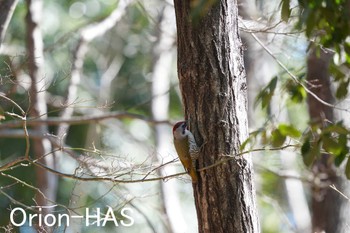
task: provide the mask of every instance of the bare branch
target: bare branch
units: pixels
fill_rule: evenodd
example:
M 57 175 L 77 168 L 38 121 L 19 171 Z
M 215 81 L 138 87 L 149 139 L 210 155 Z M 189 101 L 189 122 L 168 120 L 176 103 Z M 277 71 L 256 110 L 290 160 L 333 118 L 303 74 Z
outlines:
M 21 117 L 25 117 L 26 115 L 25 111 L 14 101 L 6 96 L 2 93 L 0 93 L 0 97 L 10 102 L 20 110 L 22 115 L 24 115 Z
M 157 120 L 150 118 L 144 116 L 144 115 L 126 112 L 115 111 L 115 112 L 104 113 L 93 116 L 73 116 L 69 118 L 65 119 L 58 117 L 50 117 L 43 119 L 31 118 L 27 119 L 27 126 L 34 126 L 43 124 L 50 125 L 58 125 L 63 123 L 71 125 L 76 125 L 85 124 L 89 123 L 102 121 L 108 119 L 137 119 L 145 121 L 152 124 L 166 124 L 170 125 L 173 123 L 168 120 Z M 11 121 L 4 122 L 0 125 L 0 129 L 4 129 L 17 127 L 21 126 L 21 122 L 15 120 Z
M 243 156 L 246 154 L 253 153 L 251 152 L 268 151 L 278 151 L 283 150 L 289 148 L 298 147 L 298 145 L 286 145 L 284 146 L 272 148 L 259 148 L 251 150 L 241 152 L 234 155 L 222 155 L 223 159 L 222 159 L 215 163 L 211 165 L 210 165 L 197 170 L 200 171 L 202 171 L 213 168 L 217 166 L 232 160 L 237 158 L 238 157 Z
M 17 122 L 22 125 L 24 132 L 26 142 L 26 146 L 25 157 L 28 158 L 29 158 L 29 154 L 30 146 L 29 137 L 27 127 L 27 118 L 26 114 L 22 108 L 14 101 L 11 99 L 0 93 L 0 97 L 1 97 L 7 100 L 17 107 L 21 112 L 23 116 L 19 116 L 18 114 L 10 113 L 6 113 L 8 114 L 16 117 L 22 120 L 20 121 L 22 122 Z
M 124 15 L 126 7 L 133 1 L 131 0 L 122 0 L 118 2 L 118 7 L 106 18 L 101 22 L 90 25 L 87 26 L 80 31 L 80 38 L 74 52 L 73 57 L 73 65 L 71 73 L 71 77 L 65 102 L 68 104 L 73 103 L 77 97 L 77 89 L 80 82 L 82 70 L 86 53 L 88 49 L 87 47 L 88 43 L 97 37 L 102 35 L 112 28 L 121 18 Z M 57 128 L 57 135 L 60 136 L 65 135 L 70 125 L 63 123 Z M 63 119 L 70 118 L 73 114 L 74 108 L 65 108 L 60 115 Z
M 338 193 L 342 196 L 348 201 L 350 202 L 350 198 L 338 189 L 337 188 L 334 184 L 330 184 L 332 185 L 329 185 L 329 187 Z
M 56 170 L 50 168 L 40 163 L 32 163 L 37 166 L 61 177 L 69 178 L 71 179 L 85 181 L 107 181 L 115 183 L 140 183 L 164 180 L 187 174 L 186 172 L 183 172 L 165 176 L 161 177 L 157 177 L 144 179 L 145 178 L 135 179 L 128 179 L 130 180 L 122 179 L 117 179 L 113 177 L 106 176 L 96 177 L 82 177 L 72 174 L 63 173 Z
M 250 34 L 256 41 L 277 63 L 282 69 L 286 71 L 291 78 L 298 84 L 302 86 L 305 91 L 312 96 L 318 101 L 324 105 L 332 108 L 348 112 L 350 112 L 350 110 L 348 109 L 338 107 L 325 101 L 320 98 L 307 87 L 304 83 L 300 82 L 298 78 L 278 59 L 272 52 L 269 48 L 267 48 L 264 44 L 255 34 L 256 33 L 251 32 Z M 249 28 L 244 24 L 244 23 L 242 20 L 240 20 L 243 26 L 247 29 Z

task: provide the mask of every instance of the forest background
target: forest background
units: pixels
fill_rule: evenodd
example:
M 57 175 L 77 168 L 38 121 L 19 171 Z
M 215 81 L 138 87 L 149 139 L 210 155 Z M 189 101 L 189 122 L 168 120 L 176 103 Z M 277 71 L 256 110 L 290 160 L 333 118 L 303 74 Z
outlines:
M 100 207 L 104 213 L 111 206 L 121 221 L 120 210 L 125 207 L 133 209 L 134 224 L 130 227 L 118 226 L 118 232 L 169 232 L 197 232 L 197 224 L 191 182 L 177 158 L 172 142 L 171 127 L 178 120 L 182 120 L 184 115 L 176 70 L 176 32 L 175 13 L 172 1 L 147 0 L 143 1 L 88 0 L 84 1 L 7 1 L 11 8 L 5 8 L 5 1 L 0 1 L 2 13 L 7 9 L 9 22 L 2 24 L 0 61 L 0 227 L 5 232 L 13 232 L 14 226 L 10 224 L 10 212 L 16 205 L 35 213 L 37 205 L 51 206 L 44 213 L 68 213 L 84 214 L 85 207 L 93 210 Z M 336 209 L 340 218 L 332 225 L 341 225 L 343 230 L 349 229 L 349 184 L 346 177 L 350 177 L 349 148 L 349 102 L 348 97 L 350 53 L 349 36 L 350 8 L 349 1 L 283 1 L 239 1 L 239 26 L 245 51 L 245 63 L 248 85 L 250 136 L 242 146 L 242 151 L 251 151 L 254 163 L 258 210 L 262 232 L 310 232 L 323 219 L 319 215 L 333 215 Z M 102 228 L 95 226 L 84 227 L 81 220 L 75 220 L 70 227 L 58 226 L 56 232 L 111 232 L 116 226 L 109 224 Z M 314 204 L 316 199 L 332 204 L 336 207 L 321 210 Z M 32 227 L 25 226 L 20 229 L 31 233 Z

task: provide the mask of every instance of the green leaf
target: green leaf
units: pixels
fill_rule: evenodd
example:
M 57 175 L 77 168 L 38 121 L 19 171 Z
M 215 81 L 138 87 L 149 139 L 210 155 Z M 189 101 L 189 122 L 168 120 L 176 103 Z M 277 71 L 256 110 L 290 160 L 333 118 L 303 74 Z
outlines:
M 312 153 L 311 152 L 311 145 L 309 140 L 306 140 L 303 144 L 301 148 L 301 152 L 303 159 L 303 161 L 306 166 L 310 166 L 314 160 L 314 157 Z
M 310 140 L 308 137 L 304 142 L 302 146 L 301 147 L 301 152 L 302 156 L 303 156 L 310 152 L 311 148 Z
M 339 167 L 342 163 L 346 157 L 346 154 L 348 153 L 344 153 L 342 152 L 341 154 L 336 157 L 335 156 L 334 162 L 337 167 Z
M 291 12 L 290 5 L 290 0 L 282 0 L 281 5 L 282 3 L 281 12 L 281 17 L 283 21 L 288 22 L 288 21 L 290 17 Z
M 344 50 L 346 54 L 350 54 L 350 43 L 346 42 L 344 44 Z
M 346 80 L 348 81 L 341 81 L 339 84 L 339 86 L 336 91 L 336 96 L 338 99 L 342 99 L 346 97 L 348 93 L 348 88 L 350 81 L 350 79 Z
M 347 145 L 347 135 L 345 134 L 340 134 L 339 137 L 338 141 L 342 148 L 341 152 L 335 157 L 334 162 L 336 166 L 340 166 L 346 157 L 349 151 L 349 147 Z
M 274 77 L 265 88 L 261 91 L 260 92 L 257 96 L 254 104 L 255 108 L 261 101 L 262 107 L 263 108 L 265 108 L 270 104 L 272 96 L 273 96 L 275 89 L 277 85 L 277 77 Z
M 347 128 L 345 128 L 342 124 L 342 122 L 338 122 L 338 123 L 331 125 L 325 128 L 322 132 L 324 134 L 332 133 L 336 133 L 341 135 L 345 135 L 350 133 Z
M 299 138 L 301 136 L 301 132 L 294 127 L 295 126 L 284 124 L 280 124 L 278 127 L 278 128 L 282 135 L 287 136 L 294 138 Z
M 330 153 L 334 155 L 338 155 L 342 152 L 343 148 L 336 140 L 329 136 L 326 135 L 322 137 L 323 146 L 322 144 L 323 149 Z
M 347 179 L 349 179 L 350 181 L 350 159 L 348 159 L 345 170 L 345 172 Z
M 248 143 L 250 143 L 251 139 L 251 137 L 249 137 L 241 144 L 240 149 L 241 152 L 244 151 L 244 150 Z
M 306 166 L 310 166 L 313 162 L 320 154 L 320 150 L 319 143 L 317 142 L 310 143 L 310 138 L 308 138 L 310 137 L 306 138 L 301 148 L 301 152 L 303 159 L 303 161 Z
M 281 133 L 279 129 L 276 129 L 272 131 L 271 136 L 271 143 L 273 147 L 278 147 L 282 146 L 286 139 L 286 136 Z

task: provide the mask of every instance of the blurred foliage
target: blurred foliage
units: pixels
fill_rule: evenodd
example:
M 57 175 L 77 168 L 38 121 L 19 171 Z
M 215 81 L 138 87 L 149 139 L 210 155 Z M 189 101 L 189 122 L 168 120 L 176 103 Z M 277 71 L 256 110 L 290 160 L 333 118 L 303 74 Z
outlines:
M 153 50 L 160 30 L 158 23 L 162 10 L 167 3 L 163 1 L 153 0 L 142 2 L 136 2 L 130 6 L 120 22 L 105 34 L 90 43 L 84 62 L 81 82 L 78 87 L 78 97 L 74 102 L 75 111 L 74 116 L 87 116 L 98 113 L 113 111 L 126 111 L 141 114 L 151 119 L 150 105 L 153 97 L 151 88 L 153 67 Z M 41 28 L 43 32 L 45 64 L 44 68 L 47 96 L 49 117 L 57 117 L 65 106 L 63 105 L 70 79 L 73 59 L 72 55 L 78 43 L 80 30 L 84 27 L 104 19 L 117 7 L 118 0 L 89 0 L 85 1 L 63 0 L 59 2 L 45 1 Z M 110 160 L 125 163 L 140 162 L 142 166 L 154 163 L 154 135 L 151 126 L 133 119 L 111 120 L 86 124 L 72 125 L 65 137 L 66 146 L 76 153 L 100 161 Z M 109 185 L 103 182 L 84 182 L 60 177 L 57 198 L 57 203 L 67 207 L 76 206 L 78 212 L 86 207 L 92 208 L 111 206 L 115 209 L 116 216 L 119 209 L 135 202 L 161 233 L 164 229 L 158 207 L 159 203 L 159 188 L 157 182 L 142 184 L 142 188 L 135 185 Z M 26 35 L 25 19 L 27 11 L 26 1 L 19 1 L 6 34 L 4 45 L 7 52 L 0 55 L 0 91 L 17 103 L 26 111 L 29 107 L 29 91 L 30 81 L 27 74 Z M 18 205 L 17 201 L 28 206 L 35 206 L 34 195 L 40 195 L 36 192 L 35 169 L 31 164 L 22 164 L 0 175 L 0 190 L 14 199 L 0 193 L 0 226 L 8 226 L 11 209 Z M 9 139 L 0 138 L 0 165 L 5 164 L 23 155 L 26 147 L 25 140 L 21 138 Z M 175 88 L 177 83 L 175 62 L 174 61 L 171 76 L 171 86 L 169 91 L 171 102 L 169 111 L 172 118 L 177 119 L 182 118 L 182 111 L 179 93 Z M 60 158 L 58 168 L 63 172 L 71 173 L 72 169 L 79 174 L 81 166 L 77 161 L 66 155 Z M 6 112 L 20 113 L 13 105 L 0 98 L 0 125 L 17 119 L 4 113 Z M 151 232 L 144 216 L 135 210 L 136 222 L 131 231 L 127 228 L 117 230 L 121 232 Z M 116 228 L 110 224 L 103 228 L 86 226 L 81 232 L 111 232 Z M 102 78 L 110 67 L 116 70 L 109 86 L 103 86 Z M 49 125 L 49 131 L 53 136 L 56 132 L 57 126 Z M 66 209 L 60 206 L 55 209 L 56 213 L 67 213 Z M 33 187 L 26 186 L 6 175 L 10 175 Z M 141 195 L 143 201 L 139 203 L 137 199 Z M 29 155 L 34 156 L 31 150 Z
M 346 0 L 319 0 L 313 1 L 303 0 L 299 0 L 297 6 L 292 6 L 291 0 L 281 0 L 280 7 L 281 19 L 286 22 L 292 21 L 297 15 L 296 29 L 304 31 L 307 38 L 319 48 L 335 54 L 329 69 L 336 87 L 334 95 L 339 101 L 348 96 L 348 91 L 350 80 L 350 45 L 348 40 L 350 33 L 350 1 Z M 247 140 L 242 146 L 242 149 L 259 138 L 263 145 L 269 145 L 273 148 L 277 148 L 290 143 L 287 139 L 295 139 L 296 146 L 300 147 L 300 151 L 305 165 L 309 166 L 324 153 L 331 154 L 335 165 L 339 166 L 347 159 L 346 174 L 350 179 L 349 144 L 348 146 L 349 131 L 348 126 L 344 125 L 342 121 L 336 122 L 328 122 L 324 126 L 314 122 L 309 122 L 305 129 L 284 123 L 275 125 L 274 122 L 270 122 L 269 126 L 253 132 Z M 305 102 L 307 97 L 305 76 L 305 72 L 301 71 L 295 75 L 298 80 L 286 79 L 279 77 L 278 81 L 282 83 L 283 88 L 287 91 L 288 99 L 297 104 L 301 104 Z M 273 77 L 271 81 L 258 93 L 255 104 L 260 103 L 262 108 L 269 112 L 271 101 L 276 91 L 277 77 Z
M 334 79 L 338 83 L 338 87 L 336 91 L 336 96 L 339 100 L 347 96 L 350 79 L 349 73 L 350 65 L 350 44 L 349 40 L 350 30 L 350 0 L 318 0 L 314 1 L 304 0 L 298 0 L 298 8 L 293 9 L 297 10 L 298 21 L 295 27 L 300 30 L 305 30 L 305 36 L 318 46 L 318 49 L 322 49 L 329 48 L 328 52 L 332 52 L 333 49 L 336 55 L 330 67 L 330 71 Z M 283 20 L 287 22 L 291 18 L 292 10 L 290 0 L 281 0 L 281 16 Z
M 150 105 L 152 100 L 151 79 L 154 59 L 153 49 L 159 29 L 159 13 L 168 2 L 155 0 L 139 1 L 129 7 L 121 22 L 104 35 L 91 42 L 84 63 L 82 81 L 78 88 L 78 98 L 75 103 L 75 116 L 91 115 L 98 111 L 126 111 L 151 116 Z M 349 151 L 348 145 L 349 131 L 340 121 L 323 128 L 312 123 L 305 125 L 305 109 L 301 110 L 294 106 L 305 104 L 306 92 L 301 84 L 305 83 L 305 69 L 294 69 L 298 82 L 289 79 L 287 72 L 282 72 L 276 76 L 258 93 L 255 103 L 256 107 L 260 105 L 269 114 L 271 107 L 271 100 L 280 94 L 280 103 L 288 108 L 299 119 L 277 124 L 269 115 L 263 126 L 253 131 L 245 143 L 241 145 L 241 150 L 249 150 L 259 143 L 266 148 L 276 148 L 295 143 L 299 149 L 305 164 L 310 165 L 322 152 L 332 153 L 336 166 L 346 161 L 346 175 L 350 176 L 350 161 L 347 156 Z M 78 42 L 79 31 L 85 26 L 104 19 L 115 9 L 118 0 L 89 0 L 85 1 L 63 0 L 61 1 L 45 1 L 42 29 L 45 48 L 45 78 L 47 82 L 48 102 L 48 116 L 54 117 L 59 115 L 69 82 L 72 63 L 72 54 Z M 338 0 L 330 1 L 299 1 L 299 7 L 291 7 L 291 0 L 281 0 L 281 18 L 286 22 L 297 16 L 296 29 L 305 30 L 307 37 L 321 47 L 328 47 L 335 50 L 337 55 L 330 69 L 338 86 L 335 96 L 340 99 L 347 96 L 349 83 L 350 46 L 347 40 L 350 22 L 347 1 Z M 122 162 L 141 162 L 145 164 L 154 162 L 148 156 L 154 152 L 154 141 L 152 128 L 143 122 L 131 119 L 127 119 L 71 126 L 65 143 L 77 153 L 102 160 L 108 159 L 112 156 Z M 159 216 L 159 187 L 155 184 L 137 184 L 129 186 L 96 182 L 85 183 L 60 177 L 57 202 L 68 207 L 74 201 L 81 207 L 91 208 L 112 206 L 116 209 L 134 202 L 151 219 L 155 226 L 164 221 L 164 216 Z M 25 1 L 19 1 L 5 38 L 5 43 L 10 52 L 0 55 L 0 73 L 1 83 L 0 90 L 26 110 L 29 108 L 26 46 L 25 42 L 26 32 L 25 17 L 27 11 Z M 262 225 L 265 232 L 280 232 L 286 228 L 281 213 L 286 202 L 281 186 L 281 179 L 276 175 L 266 170 L 259 173 L 261 179 L 259 212 L 264 216 Z M 35 190 L 7 176 L 0 176 L 0 190 L 26 205 L 36 205 L 32 198 L 37 194 Z M 1 164 L 22 156 L 25 149 L 25 139 L 0 139 L 0 160 Z M 177 87 L 175 60 L 169 94 L 169 114 L 171 119 L 182 119 L 181 99 Z M 27 164 L 5 172 L 35 188 L 34 168 Z M 0 192 L 0 227 L 9 223 L 9 211 L 17 204 Z M 199 20 L 217 1 L 191 0 L 194 20 Z M 5 114 L 6 111 L 20 113 L 11 104 L 0 99 L 0 124 L 16 119 Z M 124 232 L 150 232 L 143 215 L 139 214 L 135 228 L 124 229 Z M 180 197 L 187 209 L 192 196 L 190 191 L 191 184 L 182 182 Z M 117 71 L 107 88 L 102 86 L 101 78 L 110 66 L 116 66 Z M 62 169 L 75 169 L 79 164 L 71 158 L 64 158 L 60 165 Z M 276 157 L 267 152 L 260 164 L 270 166 L 269 162 L 276 163 Z M 82 230 L 84 232 L 111 232 L 113 228 L 109 225 L 105 229 L 89 227 Z M 292 50 L 294 41 L 288 41 L 282 44 L 286 50 Z M 49 132 L 54 134 L 57 126 L 49 126 Z M 185 208 L 187 219 L 195 217 Z M 66 213 L 64 208 L 58 207 L 56 211 Z M 106 98 L 101 97 L 106 93 L 111 94 Z M 161 226 L 159 232 L 164 232 Z

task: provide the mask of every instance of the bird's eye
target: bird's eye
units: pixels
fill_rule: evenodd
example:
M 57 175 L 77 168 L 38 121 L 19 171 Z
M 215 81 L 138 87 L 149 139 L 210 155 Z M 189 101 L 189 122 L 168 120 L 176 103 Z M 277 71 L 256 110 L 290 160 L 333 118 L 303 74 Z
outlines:
M 182 127 L 182 132 L 183 136 L 185 133 L 186 127 L 187 129 L 186 124 L 183 124 Z

